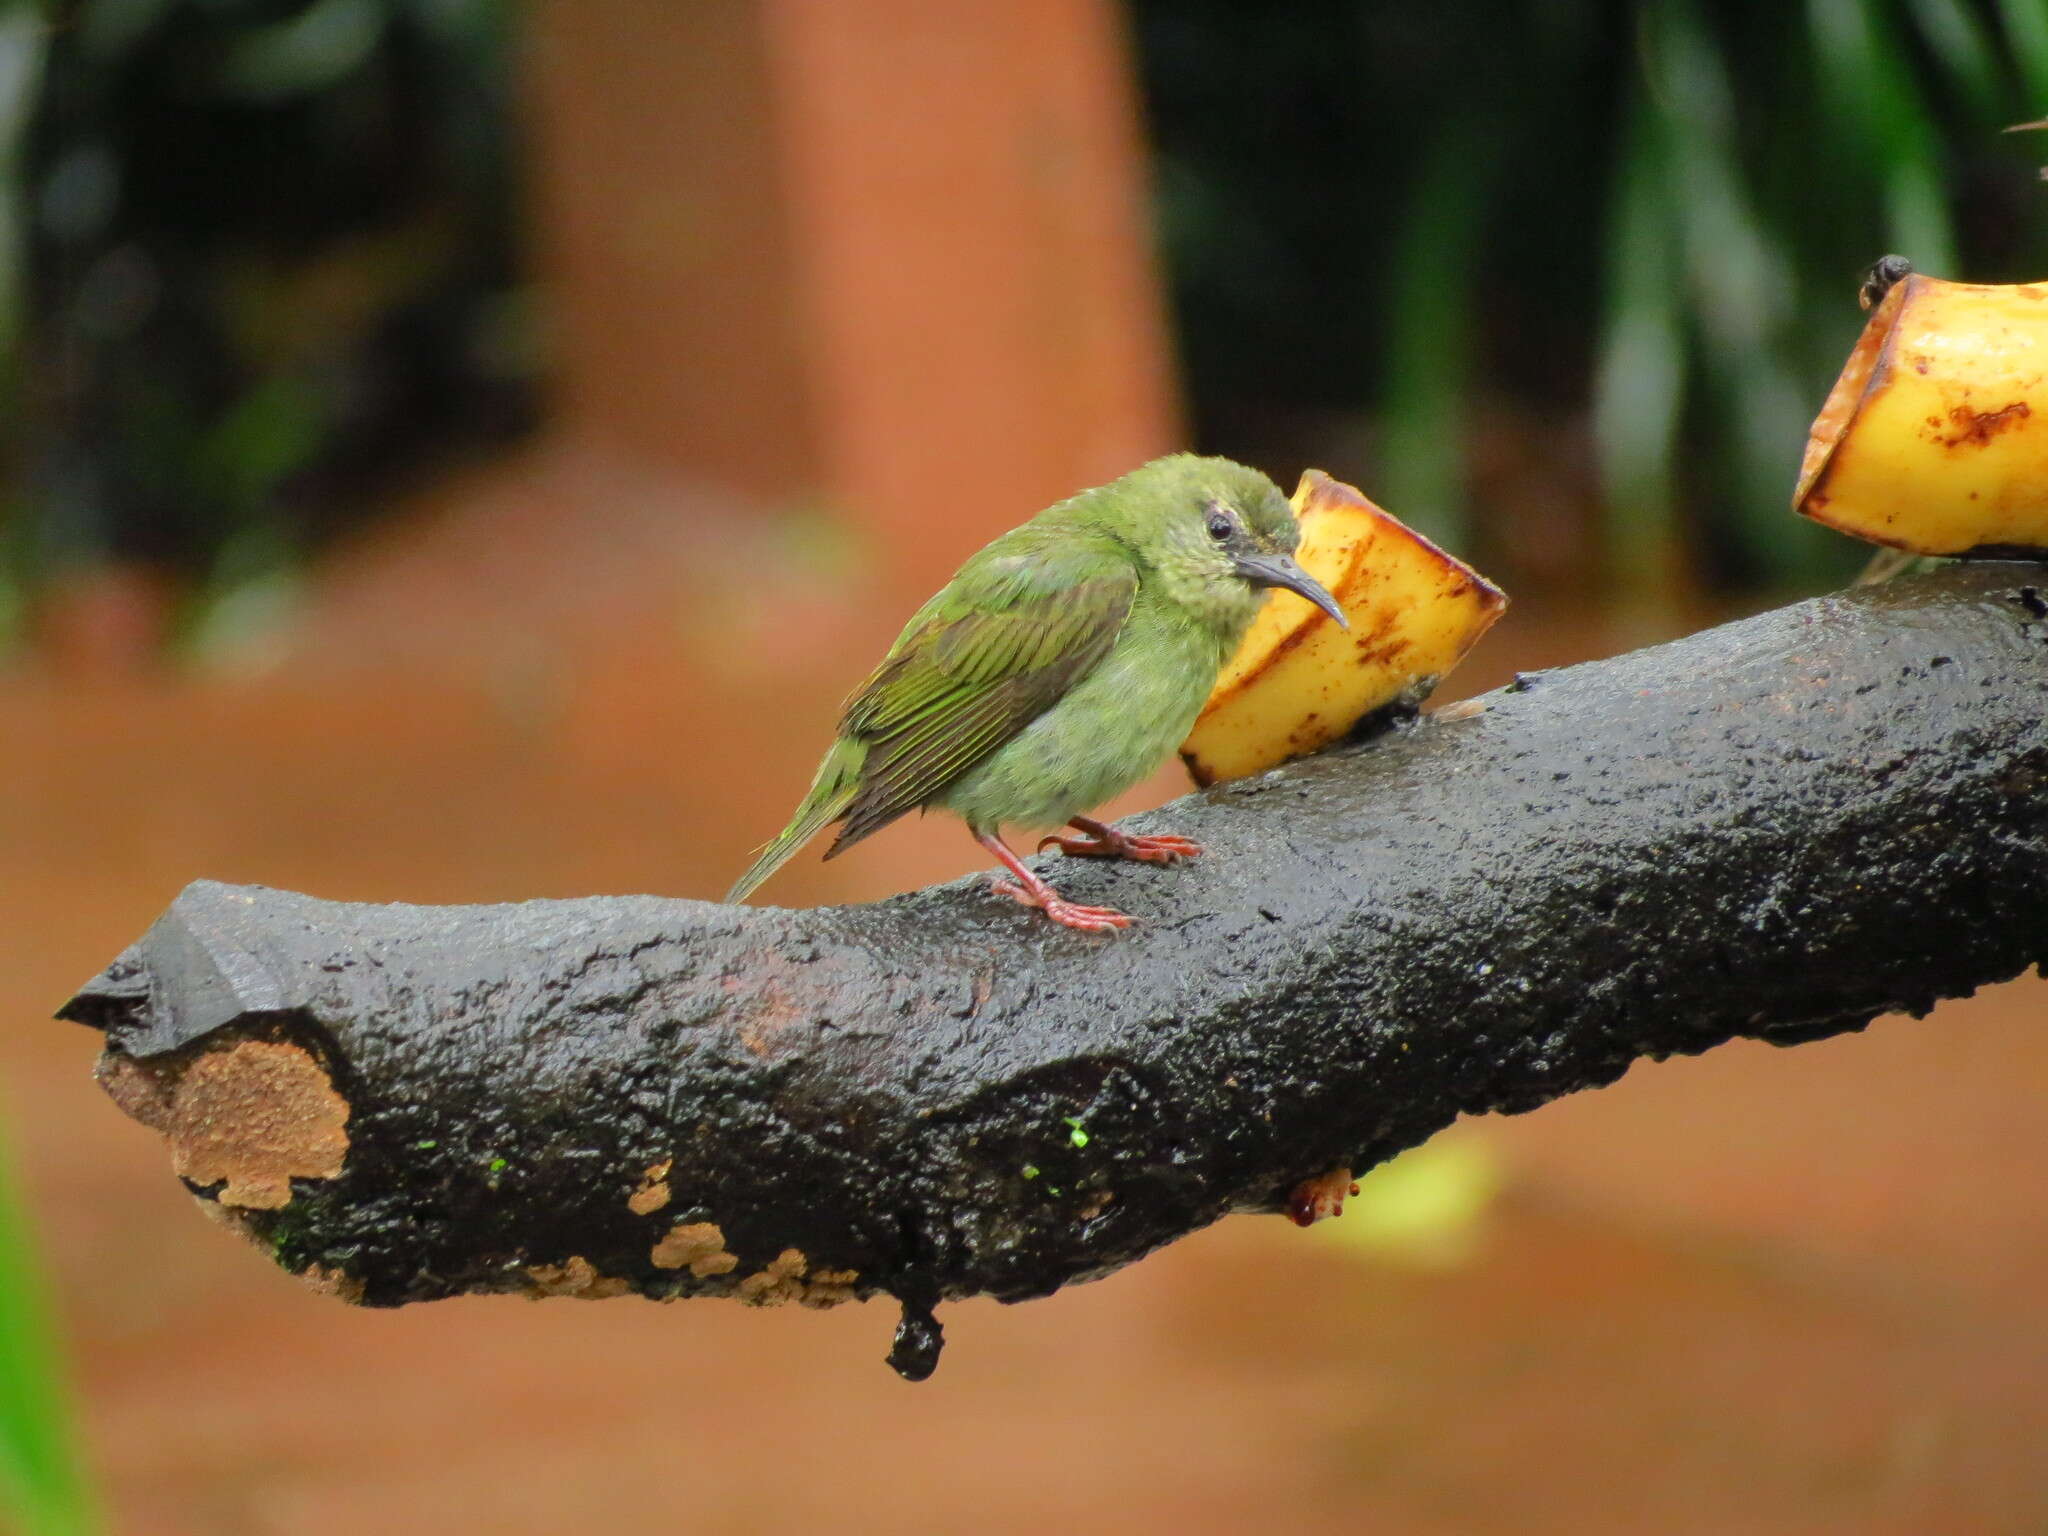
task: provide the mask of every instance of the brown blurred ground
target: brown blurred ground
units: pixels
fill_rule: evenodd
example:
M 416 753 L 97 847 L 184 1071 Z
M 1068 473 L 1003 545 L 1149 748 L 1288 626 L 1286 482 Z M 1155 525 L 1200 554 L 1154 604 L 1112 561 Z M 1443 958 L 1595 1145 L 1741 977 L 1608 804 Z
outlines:
M 562 410 L 548 440 L 438 490 L 324 567 L 300 612 L 181 673 L 133 660 L 154 625 L 148 586 L 116 575 L 56 598 L 42 655 L 0 675 L 0 1089 L 75 1347 L 89 1448 L 123 1536 L 338 1536 L 345 1532 L 721 1531 L 2038 1532 L 2048 1523 L 2048 1132 L 2040 981 L 1788 1053 L 1750 1045 L 1633 1072 L 1614 1088 L 1479 1129 L 1506 1158 L 1510 1181 L 1473 1261 L 1443 1274 L 1394 1270 L 1277 1220 L 1237 1218 L 1106 1282 L 1019 1309 L 955 1306 L 939 1376 L 910 1388 L 880 1363 L 894 1319 L 881 1306 L 817 1313 L 500 1300 L 364 1313 L 315 1297 L 194 1211 L 152 1135 L 121 1118 L 89 1082 L 94 1038 L 46 1016 L 195 876 L 272 883 L 339 898 L 474 902 L 614 890 L 714 897 L 799 795 L 839 700 L 934 581 L 991 532 L 1174 441 L 1167 365 L 1139 236 L 1135 145 L 1105 4 L 887 0 L 892 26 L 854 27 L 816 0 L 586 0 L 542 15 L 540 204 L 564 332 Z M 865 899 L 981 864 L 955 825 L 906 823 L 828 866 L 803 858 L 765 894 L 788 903 Z M 1525 594 L 1445 697 L 1615 646 L 1622 630 Z M 930 82 L 949 132 L 905 108 L 904 81 Z M 1120 809 L 1178 792 L 1165 771 Z

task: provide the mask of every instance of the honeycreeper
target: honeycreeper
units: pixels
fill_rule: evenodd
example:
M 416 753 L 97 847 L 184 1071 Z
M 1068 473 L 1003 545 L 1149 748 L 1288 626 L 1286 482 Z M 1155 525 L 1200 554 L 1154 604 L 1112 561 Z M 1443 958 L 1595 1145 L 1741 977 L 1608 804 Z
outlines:
M 1345 624 L 1340 606 L 1294 559 L 1300 531 L 1288 500 L 1264 473 L 1226 459 L 1176 453 L 1058 503 L 983 547 L 911 618 L 885 658 L 844 705 L 837 736 L 789 825 L 763 849 L 726 898 L 742 900 L 829 823 L 841 824 L 827 860 L 915 808 L 949 810 L 1008 871 L 992 888 L 1071 928 L 1101 932 L 1130 925 L 1123 912 L 1067 902 L 1001 840 L 1002 826 L 1076 828 L 1082 835 L 1043 838 L 1070 856 L 1123 858 L 1166 865 L 1202 852 L 1185 837 L 1126 834 L 1081 814 L 1140 780 L 1183 739 L 1271 587 L 1297 593 Z

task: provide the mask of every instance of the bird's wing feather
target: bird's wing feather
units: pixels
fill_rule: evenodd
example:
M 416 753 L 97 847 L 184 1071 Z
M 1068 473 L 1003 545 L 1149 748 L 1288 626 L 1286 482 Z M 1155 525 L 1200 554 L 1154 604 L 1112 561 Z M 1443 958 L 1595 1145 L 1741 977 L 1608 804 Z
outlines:
M 994 551 L 968 567 L 911 621 L 886 660 L 846 704 L 841 733 L 868 746 L 862 779 L 827 858 L 934 797 L 1059 700 L 1110 651 L 1138 590 L 1137 572 L 1126 551 L 1114 541 L 1076 538 L 1071 532 L 1054 548 L 1042 543 L 1012 552 Z

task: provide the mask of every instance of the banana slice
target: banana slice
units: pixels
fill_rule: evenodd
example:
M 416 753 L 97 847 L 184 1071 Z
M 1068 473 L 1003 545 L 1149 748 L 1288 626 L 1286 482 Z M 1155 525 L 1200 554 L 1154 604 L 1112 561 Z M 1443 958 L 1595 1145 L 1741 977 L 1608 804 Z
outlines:
M 1426 688 L 1449 672 L 1508 606 L 1505 594 L 1479 574 L 1385 512 L 1356 490 L 1318 470 L 1308 470 L 1291 498 L 1303 531 L 1297 561 L 1335 596 L 1351 623 L 1348 633 L 1305 599 L 1275 591 L 1224 669 L 1180 754 L 1198 785 L 1249 775 L 1321 748 L 1346 734 L 1359 720 L 1423 683 Z
M 1913 274 L 1896 283 L 1876 307 L 1812 428 L 1793 501 L 1797 512 L 1859 538 L 1919 555 L 2048 549 L 2048 285 L 1973 286 Z

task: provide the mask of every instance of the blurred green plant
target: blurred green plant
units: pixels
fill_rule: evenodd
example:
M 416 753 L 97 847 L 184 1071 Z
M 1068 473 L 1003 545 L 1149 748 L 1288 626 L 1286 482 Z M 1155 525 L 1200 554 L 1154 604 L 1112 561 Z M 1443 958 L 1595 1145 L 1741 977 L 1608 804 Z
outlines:
M 35 1244 L 4 1164 L 0 1164 L 0 1528 L 26 1536 L 89 1536 L 101 1527 L 73 1439 L 71 1407 L 39 1274 Z
M 1347 1200 L 1341 1219 L 1317 1224 L 1311 1231 L 1356 1255 L 1389 1265 L 1419 1269 L 1453 1269 L 1473 1259 L 1480 1248 L 1506 1176 L 1500 1157 L 1482 1135 L 1461 1129 L 1448 1131 L 1369 1171 L 1359 1182 L 1359 1194 Z
M 1504 399 L 1588 442 L 1603 564 L 1617 585 L 1656 594 L 1683 568 L 1704 585 L 1841 579 L 1861 557 L 1786 511 L 1806 426 L 1861 324 L 1854 297 L 1862 268 L 1889 250 L 1934 273 L 1983 281 L 2038 279 L 2048 267 L 2048 197 L 2033 177 L 2039 148 L 2000 135 L 2005 124 L 2048 113 L 2048 5 L 2039 0 L 1805 0 L 1780 6 L 1713 7 L 1700 0 L 1449 0 L 1424 8 L 1337 1 L 1251 8 L 1223 0 L 1131 0 L 1155 141 L 1162 236 L 1200 438 L 1225 453 L 1283 447 L 1325 458 L 1430 532 L 1463 542 L 1469 532 L 1474 436 L 1482 408 Z M 1372 452 L 1348 422 L 1375 423 Z
M 56 0 L 41 17 L 0 30 L 0 129 L 12 124 L 5 178 L 27 240 L 19 280 L 0 294 L 7 317 L 25 317 L 13 359 L 12 497 L 0 531 L 1 629 L 26 586 L 76 564 L 141 560 L 184 575 L 200 639 L 218 628 L 213 609 L 253 582 L 274 596 L 309 549 L 415 468 L 525 429 L 535 412 L 530 352 L 504 333 L 523 313 L 508 162 L 510 0 Z

